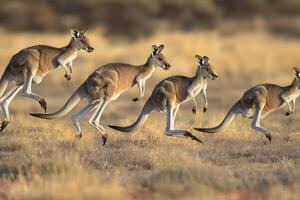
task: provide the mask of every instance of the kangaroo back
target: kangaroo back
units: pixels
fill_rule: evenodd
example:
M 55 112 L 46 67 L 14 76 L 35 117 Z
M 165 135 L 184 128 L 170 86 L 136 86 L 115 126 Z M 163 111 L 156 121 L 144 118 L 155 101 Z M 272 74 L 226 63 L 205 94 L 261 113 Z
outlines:
M 220 131 L 229 125 L 235 117 L 238 111 L 239 106 L 239 102 L 238 102 L 234 104 L 228 112 L 224 119 L 223 120 L 218 126 L 211 128 L 194 128 L 195 130 L 208 133 L 215 133 Z
M 69 99 L 61 109 L 60 109 L 56 112 L 47 114 L 37 113 L 30 113 L 30 115 L 35 117 L 47 119 L 53 119 L 62 117 L 71 111 L 80 101 L 86 94 L 84 91 L 83 87 L 81 85 L 76 91 Z
M 143 108 L 139 116 L 136 121 L 132 124 L 128 126 L 124 127 L 118 126 L 108 125 L 109 127 L 122 132 L 129 132 L 133 131 L 139 127 L 140 126 L 144 124 L 144 123 L 147 119 L 150 113 L 154 108 L 150 100 L 151 99 L 148 99 Z

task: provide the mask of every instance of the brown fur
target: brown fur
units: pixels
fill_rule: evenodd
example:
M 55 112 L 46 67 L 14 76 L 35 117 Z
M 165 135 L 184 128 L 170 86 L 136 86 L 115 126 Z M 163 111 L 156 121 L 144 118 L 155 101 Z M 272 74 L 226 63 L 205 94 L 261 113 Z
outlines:
M 76 46 L 75 38 L 72 38 L 68 44 L 64 47 L 58 48 L 50 46 L 44 45 L 39 45 L 33 46 L 23 49 L 13 56 L 12 57 L 8 65 L 8 69 L 3 76 L 19 77 L 18 81 L 19 80 L 23 80 L 23 76 L 24 70 L 28 70 L 35 76 L 34 80 L 41 80 L 44 76 L 55 69 L 60 66 L 58 59 L 60 57 L 63 59 L 65 59 L 76 53 L 79 47 Z M 90 44 L 88 39 L 83 34 L 79 34 L 78 38 L 82 44 L 82 48 L 92 48 Z
M 218 77 L 216 73 L 212 68 L 208 62 L 208 59 L 205 55 L 203 58 L 200 56 L 196 56 L 199 65 L 194 77 L 176 76 L 172 76 L 163 80 L 156 85 L 151 95 L 145 104 L 142 111 L 137 120 L 133 124 L 126 127 L 114 126 L 110 125 L 110 127 L 119 131 L 125 132 L 129 132 L 134 130 L 145 122 L 148 116 L 152 110 L 156 110 L 162 112 L 167 111 L 167 126 L 164 133 L 168 136 L 172 136 L 185 137 L 201 142 L 200 140 L 187 131 L 181 130 L 176 130 L 174 126 L 175 118 L 180 105 L 184 102 L 192 98 L 195 104 L 195 108 L 193 108 L 193 112 L 196 112 L 197 105 L 194 99 L 195 96 L 202 92 L 206 100 L 206 94 L 207 78 L 211 78 L 214 79 Z M 203 110 L 206 111 L 207 105 L 205 105 Z
M 103 129 L 99 123 L 99 120 L 103 110 L 110 101 L 115 100 L 124 92 L 136 85 L 142 88 L 144 83 L 152 74 L 156 67 L 160 67 L 168 70 L 170 66 L 161 52 L 164 47 L 163 45 L 157 46 L 153 45 L 151 54 L 145 64 L 137 66 L 123 63 L 112 63 L 102 66 L 93 72 L 72 96 L 64 106 L 57 112 L 49 114 L 30 114 L 36 117 L 51 119 L 61 117 L 67 113 L 78 103 L 81 98 L 86 98 L 89 100 L 89 104 L 82 111 L 75 115 L 73 121 L 77 129 L 77 135 L 81 135 L 81 131 L 79 123 L 81 116 L 85 115 L 85 109 L 88 112 L 96 107 L 100 108 L 94 112 L 95 116 L 90 119 L 90 124 L 97 128 L 102 134 L 103 143 L 105 144 L 107 137 Z M 139 85 L 139 81 L 143 81 L 143 85 Z
M 0 106 L 4 114 L 4 120 L 0 128 L 0 132 L 6 127 L 10 119 L 8 107 L 10 103 L 20 90 L 22 90 L 22 95 L 36 100 L 46 112 L 47 107 L 45 99 L 37 94 L 33 93 L 31 90 L 32 83 L 40 83 L 45 76 L 59 66 L 63 66 L 66 72 L 65 78 L 70 81 L 72 70 L 72 62 L 76 57 L 79 50 L 83 49 L 89 52 L 93 51 L 88 39 L 83 32 L 81 32 L 75 29 L 71 29 L 72 38 L 66 47 L 58 48 L 45 45 L 38 45 L 29 47 L 21 50 L 12 57 L 0 80 Z M 17 85 L 11 89 L 4 95 L 3 95 L 8 85 L 13 80 Z
M 22 50 L 13 56 L 8 66 L 13 76 L 23 76 L 24 67 L 31 67 L 30 69 L 31 71 L 36 73 L 36 75 L 43 77 L 48 73 L 55 69 L 59 66 L 57 59 L 61 54 L 66 53 L 68 54 L 70 51 L 74 51 L 73 47 L 68 47 L 58 48 L 47 46 L 41 45 L 37 45 L 39 46 L 33 46 Z M 74 42 L 74 38 L 70 42 Z
M 221 130 L 231 123 L 234 118 L 236 114 L 241 114 L 245 118 L 253 118 L 251 127 L 256 130 L 264 134 L 271 143 L 272 137 L 269 131 L 260 125 L 260 119 L 265 117 L 272 112 L 282 107 L 287 104 L 289 107 L 290 111 L 285 114 L 289 115 L 293 113 L 295 109 L 295 103 L 296 99 L 300 94 L 300 82 L 299 73 L 297 69 L 293 69 L 295 70 L 296 77 L 290 85 L 284 87 L 273 84 L 260 84 L 253 87 L 249 89 L 243 94 L 242 98 L 235 103 L 229 111 L 224 119 L 221 124 L 213 128 L 194 128 L 196 130 L 204 132 L 213 133 L 217 132 Z

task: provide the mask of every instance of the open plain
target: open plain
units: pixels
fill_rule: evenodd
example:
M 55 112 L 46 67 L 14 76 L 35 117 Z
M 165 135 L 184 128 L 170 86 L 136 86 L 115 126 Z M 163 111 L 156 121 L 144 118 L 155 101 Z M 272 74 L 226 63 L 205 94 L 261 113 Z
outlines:
M 83 137 L 79 140 L 74 137 L 75 131 L 71 122 L 71 114 L 59 119 L 49 121 L 30 117 L 29 112 L 42 112 L 38 104 L 30 99 L 18 96 L 10 106 L 12 118 L 11 124 L 0 134 L 0 199 L 106 199 L 273 199 L 299 199 L 300 193 L 300 112 L 296 106 L 296 114 L 286 117 L 284 108 L 272 114 L 262 121 L 263 125 L 270 130 L 273 136 L 273 144 L 268 144 L 264 136 L 250 129 L 250 121 L 239 117 L 225 130 L 214 135 L 210 135 L 193 131 L 193 127 L 204 127 L 215 126 L 221 121 L 232 104 L 252 85 L 266 82 L 287 85 L 293 80 L 292 66 L 300 66 L 300 39 L 290 39 L 272 35 L 264 31 L 242 32 L 227 34 L 220 31 L 194 32 L 160 32 L 146 39 L 126 42 L 105 39 L 101 30 L 90 30 L 88 34 L 95 49 L 93 53 L 80 52 L 79 57 L 74 63 L 72 80 L 68 82 L 64 79 L 64 72 L 60 69 L 51 74 L 39 85 L 34 85 L 32 90 L 45 97 L 48 104 L 48 112 L 55 111 L 62 106 L 77 87 L 98 67 L 109 62 L 125 62 L 135 64 L 141 64 L 147 60 L 152 44 L 165 44 L 164 53 L 172 66 L 168 72 L 158 68 L 146 86 L 146 97 L 148 97 L 154 86 L 158 81 L 168 76 L 176 74 L 192 76 L 196 69 L 195 54 L 210 56 L 210 61 L 219 75 L 219 80 L 209 81 L 207 90 L 209 104 L 207 113 L 192 114 L 192 102 L 187 103 L 179 109 L 176 128 L 190 130 L 202 140 L 204 144 L 181 138 L 168 137 L 163 134 L 166 115 L 154 112 L 143 127 L 133 133 L 120 133 L 108 128 L 106 124 L 127 125 L 136 119 L 146 99 L 135 103 L 131 100 L 138 92 L 138 88 L 133 88 L 107 107 L 101 121 L 109 135 L 107 146 L 102 146 L 101 135 L 87 123 L 88 119 L 82 120 Z M 0 68 L 2 73 L 11 56 L 22 48 L 36 44 L 47 44 L 60 47 L 69 41 L 69 34 L 15 33 L 0 31 L 2 38 L 0 45 Z M 84 102 L 74 108 L 78 110 Z M 197 99 L 203 105 L 200 95 Z

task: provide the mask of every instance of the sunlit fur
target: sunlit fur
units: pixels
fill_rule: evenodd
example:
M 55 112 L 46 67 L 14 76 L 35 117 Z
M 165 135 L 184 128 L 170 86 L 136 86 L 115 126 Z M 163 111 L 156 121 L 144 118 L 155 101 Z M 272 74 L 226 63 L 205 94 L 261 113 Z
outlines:
M 100 118 L 106 106 L 112 101 L 117 99 L 120 95 L 136 85 L 137 85 L 140 91 L 140 96 L 135 98 L 132 100 L 136 101 L 143 97 L 145 92 L 145 83 L 148 78 L 149 79 L 157 66 L 166 70 L 170 68 L 170 64 L 166 60 L 165 56 L 160 52 L 164 49 L 164 45 L 157 46 L 153 44 L 151 53 L 145 64 L 136 66 L 123 63 L 111 63 L 100 67 L 88 77 L 88 78 L 75 92 L 66 103 L 59 111 L 49 114 L 30 114 L 33 116 L 41 118 L 50 119 L 58 118 L 63 116 L 70 112 L 73 107 L 78 104 L 81 99 L 86 98 L 88 99 L 88 104 L 79 112 L 74 115 L 72 119 L 73 123 L 76 128 L 78 138 L 82 136 L 81 128 L 79 122 L 87 113 L 95 109 L 94 113 L 88 122 L 102 134 L 103 144 L 105 144 L 107 139 L 107 135 L 104 130 L 104 129 L 100 124 Z
M 0 132 L 8 125 L 10 118 L 8 107 L 11 102 L 20 90 L 22 90 L 22 96 L 28 97 L 38 102 L 45 111 L 46 112 L 47 107 L 45 99 L 39 95 L 32 92 L 31 89 L 32 83 L 39 84 L 48 73 L 59 67 L 63 67 L 66 72 L 65 77 L 67 80 L 71 80 L 72 66 L 72 62 L 77 56 L 78 50 L 83 49 L 91 53 L 93 49 L 84 33 L 72 28 L 71 33 L 72 37 L 69 43 L 65 46 L 60 48 L 44 45 L 38 45 L 29 47 L 21 50 L 12 57 L 3 74 L 0 80 L 0 105 L 4 115 L 4 120 L 0 127 Z M 16 84 L 5 94 L 4 93 L 8 86 L 12 81 Z
M 288 115 L 294 113 L 295 109 L 296 98 L 300 95 L 300 73 L 298 68 L 294 68 L 294 73 L 295 77 L 290 85 L 284 87 L 273 84 L 266 83 L 257 85 L 249 89 L 243 94 L 242 98 L 235 103 L 229 111 L 224 119 L 221 124 L 213 128 L 196 128 L 194 129 L 202 132 L 213 133 L 221 131 L 224 128 L 231 123 L 231 122 L 237 114 L 241 114 L 245 118 L 253 118 L 251 127 L 256 130 L 264 134 L 271 143 L 272 137 L 269 131 L 265 128 L 260 125 L 260 120 L 265 117 L 272 112 L 288 104 L 289 112 L 285 113 Z
M 218 77 L 217 73 L 213 69 L 209 62 L 207 55 L 202 57 L 197 55 L 196 59 L 198 67 L 194 76 L 193 77 L 179 76 L 172 76 L 165 79 L 158 83 L 155 87 L 151 95 L 145 104 L 139 116 L 136 121 L 132 124 L 128 126 L 124 127 L 118 126 L 114 126 L 110 125 L 110 127 L 119 131 L 124 132 L 130 132 L 134 130 L 140 126 L 145 122 L 151 111 L 156 110 L 160 112 L 167 112 L 167 124 L 164 133 L 168 136 L 174 136 L 188 138 L 201 142 L 200 140 L 189 132 L 185 130 L 181 130 L 175 129 L 175 119 L 179 108 L 182 103 L 192 100 L 194 104 L 192 111 L 193 113 L 197 113 L 198 107 L 195 97 L 200 93 L 201 93 L 204 99 L 205 104 L 203 108 L 203 112 L 206 112 L 208 104 L 206 93 L 207 83 L 207 79 L 217 79 Z

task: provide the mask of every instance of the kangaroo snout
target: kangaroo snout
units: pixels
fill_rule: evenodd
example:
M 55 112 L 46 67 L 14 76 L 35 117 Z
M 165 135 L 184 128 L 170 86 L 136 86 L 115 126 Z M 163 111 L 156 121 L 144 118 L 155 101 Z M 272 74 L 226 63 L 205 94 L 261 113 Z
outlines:
M 87 48 L 87 52 L 89 52 L 89 53 L 94 51 L 94 48 L 90 46 L 88 47 Z
M 167 70 L 172 66 L 168 63 L 166 63 L 164 69 Z
M 216 80 L 220 77 L 216 74 L 213 75 L 213 80 Z

